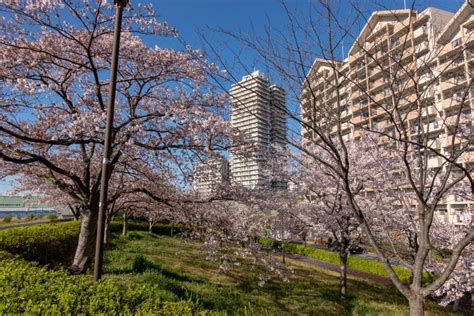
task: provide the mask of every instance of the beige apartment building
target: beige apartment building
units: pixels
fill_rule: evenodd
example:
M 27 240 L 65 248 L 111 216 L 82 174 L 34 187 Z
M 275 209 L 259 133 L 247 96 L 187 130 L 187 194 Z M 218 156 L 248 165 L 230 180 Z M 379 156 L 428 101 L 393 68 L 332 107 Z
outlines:
M 224 186 L 229 183 L 229 165 L 228 161 L 224 158 L 210 158 L 206 160 L 196 164 L 194 167 L 193 180 L 193 189 L 197 192 L 204 195 L 210 194 L 219 189 L 219 187 Z
M 357 139 L 363 129 L 378 130 L 391 136 L 395 131 L 388 118 L 388 113 L 395 105 L 406 118 L 406 122 L 411 137 L 416 137 L 421 129 L 441 152 L 449 152 L 460 144 L 451 142 L 450 126 L 461 107 L 463 118 L 472 122 L 471 111 L 474 105 L 474 89 L 472 85 L 474 74 L 474 9 L 467 1 L 455 14 L 435 8 L 428 8 L 420 13 L 412 10 L 378 11 L 372 14 L 353 44 L 344 60 L 316 59 L 302 88 L 300 103 L 303 124 L 302 129 L 303 140 L 318 140 L 311 128 L 316 125 L 335 135 L 340 123 L 343 140 Z M 438 214 L 447 221 L 461 224 L 467 220 L 464 210 L 467 202 L 459 198 L 447 198 L 446 204 L 440 206 Z M 428 161 L 429 168 L 440 168 L 443 162 L 440 158 L 433 156 Z M 474 156 L 468 152 L 463 154 L 461 161 L 465 164 L 474 164 Z M 423 115 L 423 126 L 418 126 L 419 115 Z M 417 109 L 420 104 L 424 110 L 420 114 Z M 380 143 L 384 143 L 388 138 L 380 137 Z

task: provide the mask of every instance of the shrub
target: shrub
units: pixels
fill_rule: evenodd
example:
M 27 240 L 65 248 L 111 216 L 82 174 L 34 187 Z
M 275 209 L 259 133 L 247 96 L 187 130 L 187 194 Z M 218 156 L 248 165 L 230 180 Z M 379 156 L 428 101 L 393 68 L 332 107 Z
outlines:
M 306 256 L 308 257 L 338 265 L 340 261 L 338 254 L 327 250 L 314 248 L 298 244 L 289 243 L 284 246 L 285 251 Z M 355 256 L 349 256 L 347 266 L 352 269 L 370 273 L 388 278 L 388 274 L 382 264 L 375 260 L 367 259 Z M 403 267 L 392 265 L 394 270 L 402 281 L 408 281 L 411 276 L 411 271 Z M 270 246 L 272 242 L 272 238 L 259 237 L 258 242 L 266 246 Z M 427 273 L 424 274 L 424 283 L 432 282 L 432 277 Z M 277 247 L 278 243 L 273 246 Z
M 95 284 L 91 280 L 89 276 L 71 276 L 64 269 L 50 270 L 44 267 L 38 267 L 35 263 L 27 262 L 18 258 L 5 258 L 0 256 L 0 314 L 33 314 L 37 315 L 46 314 L 52 315 L 73 314 L 84 314 L 88 315 L 105 314 L 129 314 L 133 313 L 144 314 L 175 315 L 192 315 L 197 313 L 197 307 L 190 301 L 165 301 L 159 297 L 153 296 L 156 292 L 153 285 L 120 285 L 108 280 L 103 280 Z
M 141 255 L 135 258 L 132 263 L 132 267 L 131 270 L 136 273 L 142 273 L 147 270 L 147 269 L 150 265 L 150 263 Z
M 72 260 L 80 228 L 79 222 L 71 221 L 69 222 L 62 222 L 47 224 L 36 225 L 28 227 L 19 227 L 0 231 L 0 250 L 8 251 L 13 254 L 17 254 L 28 260 L 36 261 L 42 264 L 51 264 L 55 265 L 62 264 L 69 264 Z
M 265 237 L 258 237 L 257 236 L 256 241 L 266 247 L 281 247 L 282 242 L 271 238 Z
M 35 215 L 30 213 L 30 214 L 27 215 L 26 218 L 27 221 L 31 221 L 35 219 Z
M 58 217 L 56 214 L 49 214 L 47 217 L 48 220 L 52 222 L 57 221 Z
M 8 214 L 6 215 L 5 215 L 3 219 L 3 223 L 8 224 L 12 222 L 12 216 Z

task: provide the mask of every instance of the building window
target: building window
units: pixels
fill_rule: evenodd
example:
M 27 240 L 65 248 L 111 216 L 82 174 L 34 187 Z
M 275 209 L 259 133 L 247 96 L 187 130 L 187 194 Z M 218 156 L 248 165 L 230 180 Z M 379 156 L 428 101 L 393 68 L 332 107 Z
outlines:
M 453 48 L 459 47 L 462 43 L 462 39 L 460 38 L 458 38 L 454 40 L 451 43 Z

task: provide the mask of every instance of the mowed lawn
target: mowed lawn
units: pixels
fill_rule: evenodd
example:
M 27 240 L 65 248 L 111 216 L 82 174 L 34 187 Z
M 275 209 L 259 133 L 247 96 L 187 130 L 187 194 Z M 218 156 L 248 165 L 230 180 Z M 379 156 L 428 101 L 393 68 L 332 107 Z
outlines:
M 258 286 L 258 272 L 247 265 L 234 266 L 227 272 L 218 272 L 218 263 L 206 260 L 206 254 L 199 242 L 178 237 L 171 237 L 136 231 L 131 231 L 128 237 L 113 234 L 112 243 L 106 252 L 105 277 L 123 283 L 135 282 L 145 285 L 158 285 L 159 291 L 156 295 L 165 298 L 191 300 L 210 310 L 223 312 L 223 314 L 235 315 L 408 315 L 408 310 L 405 299 L 394 288 L 390 288 L 360 279 L 350 277 L 348 283 L 349 299 L 343 303 L 338 300 L 338 274 L 292 260 L 286 261 L 294 270 L 290 277 L 290 282 L 283 282 L 277 279 L 267 282 L 263 288 Z M 449 309 L 444 309 L 431 302 L 427 304 L 427 315 L 444 315 L 455 314 Z

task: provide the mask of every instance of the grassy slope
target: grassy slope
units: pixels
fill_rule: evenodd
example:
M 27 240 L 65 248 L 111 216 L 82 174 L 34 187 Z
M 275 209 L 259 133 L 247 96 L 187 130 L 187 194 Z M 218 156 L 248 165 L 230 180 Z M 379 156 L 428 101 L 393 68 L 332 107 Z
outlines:
M 285 283 L 275 280 L 268 282 L 263 289 L 257 286 L 257 274 L 242 266 L 234 269 L 224 274 L 217 271 L 217 264 L 206 260 L 205 255 L 198 242 L 149 234 L 144 232 L 132 232 L 127 239 L 115 234 L 112 247 L 106 253 L 105 273 L 107 278 L 126 283 L 131 282 L 159 285 L 160 291 L 157 295 L 164 297 L 188 299 L 199 302 L 203 307 L 213 310 L 226 311 L 230 314 L 285 315 L 399 315 L 406 315 L 408 311 L 404 298 L 397 294 L 396 290 L 358 279 L 349 278 L 350 299 L 342 305 L 338 300 L 338 283 L 337 274 L 288 259 L 295 272 L 291 277 L 291 282 Z M 449 310 L 441 309 L 431 302 L 427 308 L 427 315 L 441 315 L 448 314 Z M 134 260 L 136 265 L 146 270 L 142 273 L 135 274 L 133 268 Z M 146 258 L 145 262 L 136 261 L 139 256 Z

